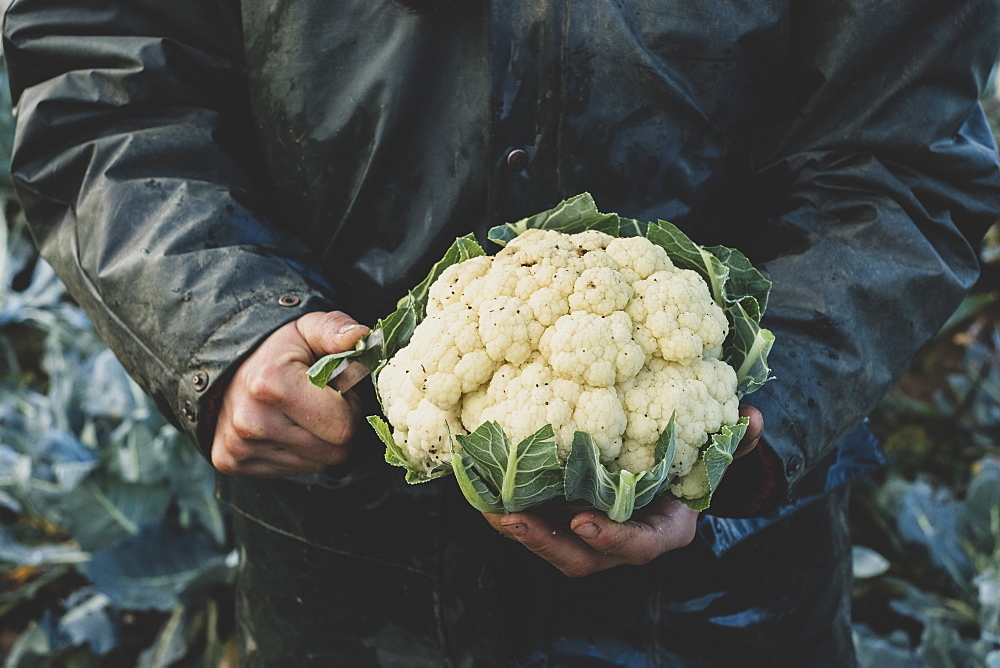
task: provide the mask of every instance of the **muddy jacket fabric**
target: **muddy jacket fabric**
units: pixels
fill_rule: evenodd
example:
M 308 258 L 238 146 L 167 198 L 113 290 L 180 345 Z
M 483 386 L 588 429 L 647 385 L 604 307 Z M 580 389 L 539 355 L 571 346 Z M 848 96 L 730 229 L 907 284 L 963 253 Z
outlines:
M 204 446 L 212 415 L 206 404 L 242 357 L 276 327 L 310 310 L 338 308 L 369 324 L 386 312 L 458 235 L 525 217 L 580 192 L 591 191 L 601 209 L 645 220 L 670 219 L 700 243 L 740 247 L 775 283 L 765 323 L 778 337 L 771 359 L 777 380 L 747 399 L 765 414 L 767 446 L 780 459 L 777 511 L 746 521 L 704 517 L 700 541 L 717 555 L 876 465 L 879 457 L 864 434 L 847 437 L 953 309 L 977 277 L 975 245 L 1000 211 L 1000 174 L 994 145 L 978 103 L 999 43 L 997 1 L 865 0 L 676 0 L 470 1 L 445 12 L 413 11 L 388 0 L 170 0 L 14 0 L 8 3 L 3 34 L 18 117 L 13 173 L 37 243 L 120 359 L 174 422 Z M 406 487 L 372 447 L 357 447 L 353 460 L 317 480 L 227 483 L 238 512 L 324 550 L 440 580 L 441 552 L 448 549 L 442 486 Z

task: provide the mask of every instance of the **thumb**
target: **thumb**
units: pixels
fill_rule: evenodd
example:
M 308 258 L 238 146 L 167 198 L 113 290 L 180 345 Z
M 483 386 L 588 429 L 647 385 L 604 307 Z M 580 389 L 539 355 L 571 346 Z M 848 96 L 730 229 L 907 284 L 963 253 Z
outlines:
M 369 328 L 360 324 L 348 315 L 340 311 L 316 312 L 305 314 L 296 321 L 296 327 L 300 335 L 317 358 L 324 355 L 343 352 L 353 348 L 358 341 L 369 332 Z

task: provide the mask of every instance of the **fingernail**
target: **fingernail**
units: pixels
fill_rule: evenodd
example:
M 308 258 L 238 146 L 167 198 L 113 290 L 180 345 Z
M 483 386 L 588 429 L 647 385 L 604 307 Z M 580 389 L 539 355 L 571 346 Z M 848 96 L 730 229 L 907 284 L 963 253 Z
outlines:
M 347 333 L 355 329 L 362 327 L 363 326 L 357 323 L 353 323 L 351 324 L 347 324 L 338 330 L 338 333 L 342 334 Z
M 507 532 L 511 535 L 515 537 L 522 537 L 526 535 L 528 529 L 526 525 L 522 523 L 514 523 L 516 524 L 503 525 Z
M 600 529 L 596 524 L 590 523 L 586 523 L 574 529 L 575 533 L 581 537 L 587 539 L 594 539 L 599 535 Z

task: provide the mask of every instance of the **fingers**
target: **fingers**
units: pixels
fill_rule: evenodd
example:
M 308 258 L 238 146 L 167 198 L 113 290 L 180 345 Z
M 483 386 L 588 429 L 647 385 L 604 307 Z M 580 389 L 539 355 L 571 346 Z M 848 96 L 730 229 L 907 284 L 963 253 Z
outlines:
M 353 436 L 360 404 L 353 393 L 342 394 L 329 387 L 319 388 L 308 381 L 305 373 L 318 356 L 339 351 L 332 349 L 343 344 L 347 350 L 368 330 L 343 313 L 333 312 L 327 314 L 311 313 L 277 330 L 263 342 L 239 369 L 230 387 L 243 394 L 243 402 L 234 404 L 234 426 L 245 430 L 247 439 L 263 439 L 262 432 L 268 432 L 279 426 L 279 422 L 264 417 L 269 411 L 262 411 L 263 406 L 277 410 L 284 418 L 325 442 L 340 445 L 346 444 Z M 302 335 L 303 330 L 317 342 L 325 336 L 327 350 L 317 353 Z
M 324 313 L 317 312 L 306 314 L 295 322 L 298 333 L 308 346 L 315 358 L 330 354 L 344 352 L 353 348 L 358 341 L 369 332 L 369 328 L 358 323 L 348 315 L 342 312 L 336 311 Z
M 357 397 L 352 393 L 342 394 L 329 387 L 318 388 L 307 380 L 306 374 L 309 364 L 304 360 L 284 359 L 280 356 L 264 361 L 247 370 L 244 390 L 245 400 L 234 407 L 234 426 L 241 436 L 251 439 L 278 438 L 277 430 L 281 430 L 281 441 L 291 445 L 299 441 L 285 441 L 284 437 L 292 436 L 297 432 L 283 428 L 285 424 L 294 425 L 323 442 L 338 445 L 345 445 L 353 438 L 360 406 Z M 306 438 L 301 444 L 306 445 L 311 442 Z M 265 406 L 274 410 L 261 411 Z
M 278 451 L 291 451 L 303 459 L 325 466 L 339 463 L 344 457 L 343 449 L 350 440 L 350 427 L 335 426 L 330 429 L 335 432 L 335 438 L 323 438 L 296 423 L 281 411 L 275 410 L 263 410 L 259 404 L 244 401 L 236 405 L 232 416 L 225 414 L 225 419 L 229 419 L 232 427 L 231 431 L 236 440 L 233 447 L 238 448 L 247 443 L 266 445 Z M 353 413 L 345 418 L 353 425 Z M 345 398 L 335 397 L 337 402 L 345 403 Z
M 579 514 L 571 521 L 569 530 L 554 527 L 546 520 L 530 513 L 501 515 L 483 514 L 492 526 L 506 536 L 518 541 L 528 549 L 548 561 L 568 577 L 581 577 L 624 564 L 643 565 L 671 550 L 688 545 L 694 538 L 698 513 L 679 503 L 660 498 L 636 513 L 633 520 L 623 523 L 615 523 L 599 511 L 590 511 Z
M 740 406 L 739 413 L 741 417 L 747 417 L 750 421 L 744 436 L 733 455 L 735 460 L 751 452 L 758 444 L 763 431 L 763 418 L 759 410 L 752 406 L 745 405 Z
M 237 369 L 224 393 L 212 446 L 212 460 L 217 469 L 226 474 L 274 477 L 319 472 L 346 459 L 360 412 L 359 400 L 352 392 L 342 394 L 328 387 L 317 388 L 306 378 L 306 371 L 319 356 L 350 349 L 368 330 L 343 313 L 311 313 L 278 329 L 265 339 Z
M 636 512 L 631 520 L 623 523 L 614 522 L 602 513 L 595 511 L 584 512 L 574 517 L 569 527 L 597 552 L 614 556 L 624 563 L 635 565 L 644 565 L 668 551 L 688 545 L 694 538 L 698 513 L 681 503 L 657 497 L 648 505 Z
M 609 556 L 600 554 L 589 547 L 576 535 L 564 529 L 557 529 L 541 517 L 527 513 L 497 515 L 484 513 L 491 526 L 507 537 L 519 542 L 525 547 L 550 563 L 569 577 L 582 577 L 623 563 Z
M 228 475 L 237 475 L 255 477 L 283 477 L 307 473 L 321 473 L 327 468 L 327 464 L 303 458 L 273 442 L 257 442 L 253 443 L 241 442 L 227 448 L 213 449 L 213 464 L 219 471 Z
M 302 473 L 319 473 L 328 466 L 340 463 L 350 454 L 346 442 L 332 442 L 325 440 L 290 420 L 281 410 L 253 399 L 246 393 L 237 390 L 238 379 L 234 379 L 234 385 L 230 386 L 220 411 L 212 448 L 212 463 L 220 472 L 230 475 L 243 475 L 261 477 L 280 477 Z M 337 402 L 346 403 L 344 397 L 336 396 Z M 341 428 L 337 432 L 342 434 L 345 430 Z

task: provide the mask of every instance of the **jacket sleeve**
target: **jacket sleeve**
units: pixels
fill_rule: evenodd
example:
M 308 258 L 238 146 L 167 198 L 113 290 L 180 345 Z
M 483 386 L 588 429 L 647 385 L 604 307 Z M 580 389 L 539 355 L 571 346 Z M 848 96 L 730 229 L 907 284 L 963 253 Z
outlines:
M 774 282 L 765 324 L 777 337 L 770 360 L 777 380 L 747 399 L 766 415 L 766 442 L 780 458 L 787 503 L 821 492 L 837 445 L 906 370 L 919 348 L 937 332 L 978 277 L 977 246 L 1000 212 L 1000 176 L 995 145 L 978 102 L 1000 43 L 1000 12 L 995 0 L 876 2 L 866 0 L 815 0 L 792 3 L 791 38 L 794 70 L 783 85 L 788 98 L 761 124 L 753 151 L 758 189 L 767 199 L 767 223 L 756 243 L 755 258 Z
M 242 60 L 243 52 L 239 3 L 228 0 L 132 0 L 123 3 L 92 0 L 14 0 L 4 17 L 4 42 L 17 120 L 12 172 L 32 232 L 40 250 L 124 365 L 174 423 L 196 440 L 204 401 L 231 367 L 270 331 L 307 311 L 330 308 L 330 289 L 313 269 L 308 251 L 265 221 L 266 180 L 255 148 Z

